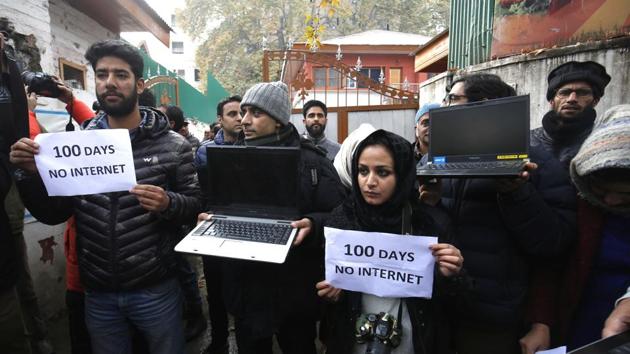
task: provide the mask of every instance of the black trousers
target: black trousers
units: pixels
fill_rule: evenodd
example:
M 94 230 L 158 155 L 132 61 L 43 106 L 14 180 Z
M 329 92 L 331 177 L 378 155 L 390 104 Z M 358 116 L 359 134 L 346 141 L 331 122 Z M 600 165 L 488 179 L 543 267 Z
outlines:
M 203 260 L 203 266 L 206 282 L 208 309 L 211 327 L 211 337 L 213 346 L 220 346 L 227 343 L 228 335 L 228 318 L 223 296 L 223 281 L 221 265 L 222 259 L 217 257 L 206 256 L 202 258 Z
M 85 322 L 84 299 L 84 294 L 81 292 L 66 290 L 66 294 L 65 299 L 68 312 L 68 321 L 69 327 L 71 348 L 72 354 L 92 354 L 90 338 Z
M 315 340 L 316 334 L 316 323 L 315 319 L 301 318 L 287 318 L 284 322 L 278 329 L 276 335 L 278 342 L 283 354 L 316 354 Z M 240 321 L 235 319 L 236 340 L 239 354 L 272 354 L 272 337 L 264 338 L 253 338 L 249 335 L 250 331 L 244 327 Z

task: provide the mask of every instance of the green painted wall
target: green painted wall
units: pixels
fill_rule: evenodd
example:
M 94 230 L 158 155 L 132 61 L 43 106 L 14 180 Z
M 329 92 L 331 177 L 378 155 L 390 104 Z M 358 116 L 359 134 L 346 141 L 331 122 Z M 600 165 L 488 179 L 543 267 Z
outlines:
M 172 71 L 167 70 L 165 67 L 154 60 L 145 53 L 141 52 L 144 60 L 144 71 L 143 76 L 146 78 L 163 75 L 177 78 L 179 89 L 179 105 L 187 118 L 193 118 L 209 124 L 216 120 L 216 107 L 219 101 L 230 95 L 217 80 L 209 74 L 207 78 L 207 95 L 200 92 L 181 78 L 180 78 Z M 152 90 L 156 98 L 156 105 L 160 104 L 160 97 L 164 94 L 168 95 L 174 105 L 175 92 L 175 88 L 167 84 L 157 84 Z

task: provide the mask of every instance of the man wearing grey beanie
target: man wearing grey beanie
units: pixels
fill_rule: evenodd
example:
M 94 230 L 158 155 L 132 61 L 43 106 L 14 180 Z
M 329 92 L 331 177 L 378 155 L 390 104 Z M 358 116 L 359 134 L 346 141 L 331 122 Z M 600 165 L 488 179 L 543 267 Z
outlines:
M 301 138 L 296 129 L 290 122 L 290 100 L 287 86 L 281 82 L 255 84 L 244 94 L 241 104 L 243 132 L 235 145 L 293 147 L 300 149 L 299 203 L 298 208 L 303 218 L 291 224 L 300 230 L 284 264 L 275 264 L 226 259 L 222 267 L 224 283 L 224 297 L 227 311 L 234 316 L 237 345 L 240 354 L 257 353 L 272 353 L 272 339 L 275 334 L 284 354 L 315 354 L 316 323 L 320 311 L 315 285 L 321 278 L 321 261 L 323 257 L 323 218 L 344 199 L 344 190 L 335 169 L 324 153 L 307 140 Z

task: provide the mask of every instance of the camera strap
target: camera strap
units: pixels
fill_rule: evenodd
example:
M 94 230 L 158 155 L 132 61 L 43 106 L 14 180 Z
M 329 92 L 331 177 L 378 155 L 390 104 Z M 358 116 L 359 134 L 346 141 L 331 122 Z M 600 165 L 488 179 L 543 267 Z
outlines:
M 412 232 L 411 220 L 412 218 L 412 209 L 410 203 L 405 203 L 402 210 L 402 227 L 401 234 L 404 235 L 410 235 Z
M 68 122 L 65 128 L 66 133 L 67 132 L 76 130 L 75 129 L 73 122 L 73 118 L 72 111 L 73 113 L 74 96 L 72 95 L 69 103 L 68 104 L 69 121 Z

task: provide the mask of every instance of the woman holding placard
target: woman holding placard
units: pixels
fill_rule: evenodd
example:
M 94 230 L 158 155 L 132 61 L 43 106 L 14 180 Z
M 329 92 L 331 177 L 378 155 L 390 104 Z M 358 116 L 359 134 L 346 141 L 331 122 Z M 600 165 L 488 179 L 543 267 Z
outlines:
M 317 283 L 318 295 L 334 303 L 326 314 L 327 332 L 326 339 L 327 353 L 449 353 L 448 336 L 443 304 L 448 296 L 455 295 L 466 286 L 462 273 L 463 257 L 458 249 L 446 242 L 430 245 L 436 264 L 433 299 L 411 298 L 386 298 L 338 289 L 324 281 Z M 352 161 L 352 191 L 348 199 L 331 213 L 327 226 L 339 229 L 409 235 L 439 235 L 440 243 L 443 238 L 439 223 L 435 221 L 436 211 L 420 203 L 415 185 L 415 164 L 411 144 L 398 135 L 378 129 L 358 145 Z

